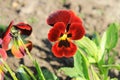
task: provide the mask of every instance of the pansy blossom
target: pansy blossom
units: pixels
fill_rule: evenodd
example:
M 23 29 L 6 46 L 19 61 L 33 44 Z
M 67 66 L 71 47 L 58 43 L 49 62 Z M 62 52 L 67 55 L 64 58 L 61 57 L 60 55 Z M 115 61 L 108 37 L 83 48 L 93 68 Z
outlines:
M 25 48 L 26 46 L 30 51 L 32 48 L 32 42 L 30 41 L 21 40 L 24 38 L 30 35 L 32 31 L 32 27 L 30 25 L 23 23 L 19 23 L 15 25 L 14 25 L 12 20 L 5 32 L 2 37 L 2 48 L 6 49 L 4 50 L 9 50 L 9 46 L 10 47 L 12 52 L 14 56 L 18 58 L 22 58 L 25 54 L 26 53 Z M 24 43 L 22 42 L 24 41 Z
M 55 43 L 52 47 L 52 51 L 55 56 L 58 57 L 67 57 L 67 58 L 71 57 L 76 53 L 77 47 L 73 42 L 73 40 L 78 40 L 82 38 L 84 36 L 85 32 L 82 22 L 82 20 L 74 14 L 75 13 L 69 10 L 60 10 L 58 11 L 57 11 L 53 13 L 48 17 L 47 22 L 50 26 L 53 26 L 50 30 L 48 34 L 48 39 L 53 42 L 55 42 Z

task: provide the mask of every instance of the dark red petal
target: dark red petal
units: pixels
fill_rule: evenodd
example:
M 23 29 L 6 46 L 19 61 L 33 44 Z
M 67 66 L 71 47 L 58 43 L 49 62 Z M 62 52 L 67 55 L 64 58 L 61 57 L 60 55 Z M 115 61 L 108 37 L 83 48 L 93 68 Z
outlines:
M 52 26 L 57 22 L 65 22 L 63 23 L 68 24 L 70 19 L 71 15 L 69 12 L 69 10 L 59 10 L 55 12 L 54 12 L 51 14 L 50 15 L 47 19 L 47 24 L 51 25 Z
M 68 34 L 71 34 L 72 37 L 71 38 L 72 40 L 76 40 L 80 39 L 84 36 L 85 32 L 85 30 L 82 24 L 80 23 L 72 23 L 69 29 Z
M 10 31 L 13 26 L 13 23 L 15 22 L 11 21 L 5 32 L 2 37 L 3 38 L 8 35 L 9 35 Z
M 70 10 L 71 11 L 69 11 L 71 15 L 71 19 L 70 23 L 76 22 L 81 23 L 82 23 L 82 20 L 78 17 L 76 16 L 74 12 Z
M 31 41 L 27 41 L 27 43 L 25 43 L 25 46 L 28 48 L 29 52 L 32 50 L 33 45 Z
M 9 33 L 8 35 L 4 36 L 3 40 L 2 41 L 2 48 L 6 50 L 10 49 L 9 48 L 9 44 L 12 38 Z
M 26 35 L 30 36 L 28 35 L 30 35 L 32 31 L 32 27 L 28 24 L 23 23 L 19 23 L 19 24 L 13 26 L 21 30 L 21 34 Z
M 54 41 L 53 42 L 58 40 L 62 33 L 63 34 L 65 32 L 65 28 L 66 28 L 64 23 L 62 22 L 58 22 L 54 25 L 55 26 L 51 28 L 48 34 L 48 38 L 50 41 Z
M 58 42 L 54 44 L 52 48 L 52 51 L 55 56 L 59 58 L 64 57 L 68 58 L 73 57 L 73 56 L 76 52 L 77 48 L 75 44 L 71 42 L 70 43 L 70 47 L 66 47 L 62 46 L 63 47 L 58 47 L 59 43 L 60 42 Z
M 10 31 L 13 26 L 13 21 L 11 21 L 8 27 L 2 37 L 2 48 L 5 48 L 3 49 L 8 50 L 8 46 L 12 37 L 11 38 Z
M 7 54 L 5 50 L 1 48 L 0 49 L 0 58 L 3 58 L 1 59 L 6 60 L 7 58 Z

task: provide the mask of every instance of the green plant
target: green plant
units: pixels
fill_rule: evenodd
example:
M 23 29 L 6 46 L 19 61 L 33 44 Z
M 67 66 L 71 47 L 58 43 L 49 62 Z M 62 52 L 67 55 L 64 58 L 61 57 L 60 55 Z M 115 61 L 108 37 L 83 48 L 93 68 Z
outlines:
M 87 37 L 85 37 L 80 40 L 76 41 L 77 46 L 78 44 L 78 48 L 77 52 L 74 57 L 74 67 L 72 68 L 66 67 L 59 69 L 65 72 L 65 74 L 76 79 L 77 80 L 110 80 L 109 74 L 108 76 L 109 70 L 114 69 L 120 70 L 120 65 L 116 63 L 115 62 L 115 57 L 117 54 L 117 52 L 112 48 L 115 48 L 118 42 L 119 35 L 118 34 L 120 25 L 116 24 L 118 23 L 113 23 L 111 24 L 110 24 L 105 32 L 104 32 L 102 37 L 100 39 L 100 37 L 97 33 L 96 38 L 95 36 L 93 40 L 91 40 Z M 116 80 L 116 78 L 112 79 L 111 80 Z

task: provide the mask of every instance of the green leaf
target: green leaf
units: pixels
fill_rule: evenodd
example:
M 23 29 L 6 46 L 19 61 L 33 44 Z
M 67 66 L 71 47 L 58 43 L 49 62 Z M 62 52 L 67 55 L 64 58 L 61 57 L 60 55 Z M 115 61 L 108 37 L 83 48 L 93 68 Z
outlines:
M 116 78 L 111 78 L 113 79 L 109 79 L 112 80 L 119 80 Z
M 98 61 L 100 61 L 103 57 L 105 52 L 106 40 L 106 33 L 105 31 L 100 42 L 98 54 Z
M 113 53 L 107 57 L 109 57 L 108 60 L 108 64 L 114 64 L 116 59 L 115 58 L 117 54 L 118 56 L 118 52 L 114 50 L 110 51 Z M 112 56 L 112 57 L 111 58 L 111 56 Z
M 94 42 L 87 37 L 84 37 L 80 40 L 76 41 L 77 44 L 79 48 L 80 48 L 87 53 L 88 57 L 88 60 L 91 62 L 89 63 L 93 63 L 98 61 L 98 48 Z M 94 61 L 92 62 L 90 61 L 89 58 L 89 57 L 94 59 L 91 59 Z
M 109 68 L 110 69 L 114 69 L 112 68 L 119 70 L 120 70 L 120 64 L 115 64 L 111 65 L 102 65 L 102 67 Z
M 86 57 L 80 49 L 78 49 L 74 57 L 74 67 L 77 71 L 79 74 L 80 76 L 82 71 L 82 74 L 84 74 L 84 77 L 88 80 L 89 80 L 89 72 L 88 74 L 89 63 Z
M 82 53 L 82 51 L 80 51 L 79 48 L 74 56 L 74 67 L 73 68 L 65 67 L 60 69 L 60 71 L 63 71 L 67 75 L 73 78 L 78 78 L 78 80 L 79 80 L 79 78 L 81 79 L 86 79 L 89 80 L 88 68 L 89 68 L 89 61 L 87 60 L 86 56 Z M 80 77 L 78 78 L 78 77 Z
M 120 29 L 120 23 L 116 22 L 114 24 L 118 29 L 119 31 Z
M 46 69 L 43 69 L 43 73 L 45 77 L 46 80 L 58 80 L 58 78 L 52 73 Z
M 37 73 L 38 80 L 45 80 L 44 76 L 40 67 L 37 61 L 35 59 L 34 63 Z
M 106 33 L 106 49 L 110 50 L 115 47 L 116 47 L 116 45 L 118 41 L 118 36 L 119 38 L 118 33 L 118 28 L 116 24 L 114 23 L 113 23 L 109 25 L 107 30 Z
M 79 77 L 75 78 L 75 80 L 86 80 L 86 79 L 82 77 Z
M 10 75 L 4 74 L 4 80 L 13 80 L 8 76 Z
M 74 66 L 76 69 L 76 71 L 81 72 L 82 72 L 83 68 L 83 67 L 81 66 L 83 62 L 82 59 L 83 61 L 81 54 L 80 55 L 79 51 L 77 51 L 74 57 Z
M 92 66 L 91 67 L 92 74 L 93 76 L 93 80 L 100 80 L 100 79 L 97 74 L 95 70 L 94 70 Z
M 17 78 L 20 80 L 31 80 L 31 78 L 25 70 L 21 67 L 19 67 L 19 70 L 18 68 L 16 75 L 17 73 Z
M 101 40 L 99 48 L 98 57 L 98 61 L 100 61 L 103 57 L 105 53 L 105 49 L 111 50 L 111 49 L 115 47 L 118 41 L 118 26 L 120 26 L 120 25 L 117 24 L 119 23 L 112 23 L 114 24 L 110 24 L 108 28 L 104 33 Z
M 81 70 L 80 73 L 76 70 L 78 69 L 73 68 L 65 67 L 64 68 L 60 68 L 59 72 L 60 71 L 63 71 L 65 75 L 72 77 L 76 77 L 75 78 L 80 76 L 83 77 L 85 76 L 83 74 Z
M 100 36 L 96 31 L 93 35 L 92 41 L 93 40 L 98 47 L 100 44 Z
M 21 65 L 22 69 L 23 67 L 29 75 L 30 77 L 31 75 L 32 80 L 37 80 L 33 74 L 30 69 L 23 65 Z

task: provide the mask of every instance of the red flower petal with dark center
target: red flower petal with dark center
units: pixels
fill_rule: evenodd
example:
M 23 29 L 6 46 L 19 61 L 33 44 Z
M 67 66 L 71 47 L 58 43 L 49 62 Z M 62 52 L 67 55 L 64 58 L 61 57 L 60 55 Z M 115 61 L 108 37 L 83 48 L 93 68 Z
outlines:
M 82 23 L 82 20 L 78 17 L 76 16 L 74 12 L 70 10 L 71 11 L 69 11 L 71 15 L 71 19 L 70 23 L 77 22 L 75 23 L 79 22 L 77 23 Z
M 26 54 L 26 53 L 25 49 L 23 45 L 19 40 L 17 45 L 15 44 L 13 45 L 11 50 L 13 55 L 17 58 L 23 58 Z M 31 51 L 32 47 L 32 43 L 33 42 L 29 41 L 24 45 L 29 49 L 27 50 Z
M 69 10 L 59 10 L 51 14 L 50 15 L 47 19 L 47 24 L 48 24 L 52 26 L 57 22 L 65 22 L 63 23 L 67 25 L 68 24 L 71 17 L 71 13 L 70 15 Z
M 28 35 L 30 35 L 32 31 L 32 27 L 28 24 L 23 23 L 19 23 L 19 24 L 13 26 L 21 30 L 21 34 L 26 35 L 30 36 Z
M 59 42 L 55 43 L 52 47 L 52 51 L 55 56 L 59 58 L 64 57 L 68 58 L 73 57 L 73 56 L 76 52 L 77 48 L 75 44 L 71 42 L 70 43 L 69 41 L 70 45 L 69 47 L 62 46 L 62 47 L 57 46 L 59 45 Z
M 53 42 L 58 40 L 61 35 L 64 34 L 66 28 L 64 23 L 62 22 L 58 22 L 53 26 L 55 27 L 51 28 L 48 34 L 48 39 Z
M 85 32 L 85 30 L 82 24 L 80 23 L 72 23 L 70 27 L 69 28 L 68 34 L 72 35 L 71 36 L 72 41 L 73 40 L 76 40 L 80 39 L 84 36 Z
M 1 59 L 6 60 L 7 58 L 7 54 L 5 50 L 1 48 L 0 49 L 0 58 L 3 58 Z M 1 65 L 1 61 L 0 63 Z

